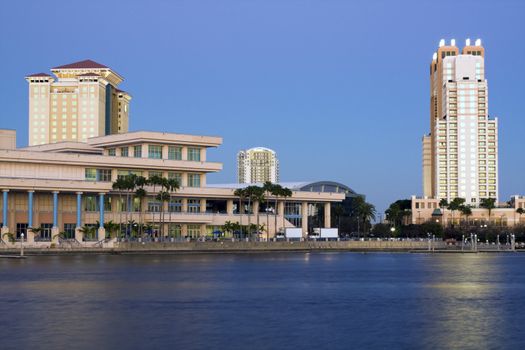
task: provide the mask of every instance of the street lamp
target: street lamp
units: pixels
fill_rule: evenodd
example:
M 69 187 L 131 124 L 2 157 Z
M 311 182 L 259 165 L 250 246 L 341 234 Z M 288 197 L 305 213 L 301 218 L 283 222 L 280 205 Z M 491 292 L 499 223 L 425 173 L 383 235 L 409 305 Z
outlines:
M 24 239 L 24 233 L 21 233 L 21 247 L 20 256 L 23 257 L 24 255 L 23 247 Z

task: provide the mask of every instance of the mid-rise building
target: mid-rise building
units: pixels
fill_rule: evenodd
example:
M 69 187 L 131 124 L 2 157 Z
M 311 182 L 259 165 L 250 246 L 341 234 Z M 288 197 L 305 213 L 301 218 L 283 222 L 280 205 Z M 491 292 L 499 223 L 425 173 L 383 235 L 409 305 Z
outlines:
M 128 132 L 130 95 L 124 91 L 118 89 L 118 85 L 123 81 L 123 77 L 108 67 L 91 60 L 82 61 L 56 67 L 51 69 L 52 75 L 45 73 L 30 74 L 26 79 L 29 84 L 29 145 L 37 145 L 67 141 L 75 141 L 85 142 L 88 138 Z
M 479 38 L 473 43 L 467 38 L 465 48 L 460 51 L 453 38 L 447 46 L 445 40 L 441 40 L 437 51 L 433 56 L 430 66 L 430 133 L 423 137 L 423 192 L 425 197 L 439 199 L 445 198 L 449 201 L 455 198 L 464 198 L 467 205 L 478 206 L 482 198 L 498 198 L 498 119 L 489 117 L 488 102 L 488 86 L 485 74 L 485 51 Z
M 238 183 L 263 183 L 269 181 L 273 183 L 279 182 L 279 163 L 275 151 L 262 147 L 257 147 L 246 150 L 239 151 L 237 156 L 238 172 Z
M 214 232 L 221 231 L 226 222 L 237 222 L 245 226 L 257 223 L 265 224 L 265 233 L 262 238 L 273 237 L 285 228 L 300 227 L 306 236 L 312 219 L 308 209 L 314 207 L 323 213 L 323 220 L 315 223 L 329 228 L 331 224 L 330 204 L 345 200 L 345 192 L 332 184 L 313 187 L 292 187 L 292 197 L 271 197 L 260 203 L 236 196 L 234 185 L 227 188 L 207 184 L 207 174 L 222 170 L 222 164 L 207 160 L 207 148 L 219 146 L 223 140 L 219 137 L 199 136 L 160 132 L 140 131 L 89 138 L 86 142 L 59 142 L 16 149 L 16 132 L 12 130 L 0 130 L 0 145 L 1 237 L 4 242 L 20 238 L 23 233 L 30 244 L 45 246 L 59 243 L 59 236 L 87 245 L 104 240 L 112 223 L 125 225 L 130 222 L 144 224 L 149 227 L 142 235 L 152 237 L 166 236 L 183 239 L 191 237 L 212 236 Z M 148 178 L 155 176 L 178 180 L 181 188 L 170 191 L 170 200 L 160 201 L 157 196 L 163 189 L 158 186 L 144 185 L 145 196 L 139 197 L 133 192 L 112 187 L 117 178 L 131 174 Z M 99 230 L 88 236 L 86 227 Z

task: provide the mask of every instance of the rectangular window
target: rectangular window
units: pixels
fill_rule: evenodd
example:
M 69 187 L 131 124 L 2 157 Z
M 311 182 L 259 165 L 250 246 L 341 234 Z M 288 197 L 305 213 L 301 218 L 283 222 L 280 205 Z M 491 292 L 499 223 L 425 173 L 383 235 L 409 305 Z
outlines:
M 200 200 L 198 199 L 189 199 L 188 202 L 188 212 L 191 213 L 199 213 L 200 211 Z
M 200 174 L 188 174 L 188 187 L 201 187 L 200 176 Z
M 182 160 L 182 147 L 178 146 L 169 146 L 168 149 L 168 159 L 171 160 Z
M 116 151 L 115 148 L 112 148 L 108 149 L 108 155 L 110 156 L 114 156 L 116 155 Z
M 168 171 L 168 179 L 173 179 L 177 180 L 180 186 L 182 186 L 182 174 L 180 173 L 170 171 L 169 173 Z
M 180 199 L 173 199 L 169 202 L 168 211 L 171 212 L 182 212 L 182 200 Z
M 121 150 L 121 156 L 124 157 L 128 157 L 129 155 L 129 151 L 128 147 L 122 147 Z
M 191 225 L 187 225 L 187 232 L 188 236 L 193 237 L 199 237 L 201 233 L 201 230 L 200 225 L 199 225 L 189 224 Z
M 111 169 L 97 169 L 97 175 L 98 181 L 107 182 L 111 182 L 112 180 L 112 173 Z
M 140 145 L 138 145 L 133 147 L 134 151 L 134 157 L 137 158 L 141 158 L 142 156 L 142 146 Z
M 151 178 L 155 176 L 161 177 L 163 176 L 162 171 L 149 171 L 148 173 L 148 177 Z
M 86 168 L 85 171 L 85 179 L 91 181 L 96 181 L 97 179 L 97 169 L 93 168 Z
M 200 154 L 201 148 L 191 147 L 189 148 L 188 149 L 188 155 L 187 159 L 190 161 L 200 161 Z
M 75 236 L 75 230 L 76 224 L 74 223 L 64 223 L 64 228 L 65 238 L 69 239 L 73 239 Z
M 155 202 L 151 201 L 149 202 L 148 203 L 148 212 L 152 212 L 156 213 L 161 211 L 161 203 L 159 202 Z
M 149 145 L 148 148 L 148 158 L 153 159 L 161 159 L 162 157 L 162 146 L 158 145 Z

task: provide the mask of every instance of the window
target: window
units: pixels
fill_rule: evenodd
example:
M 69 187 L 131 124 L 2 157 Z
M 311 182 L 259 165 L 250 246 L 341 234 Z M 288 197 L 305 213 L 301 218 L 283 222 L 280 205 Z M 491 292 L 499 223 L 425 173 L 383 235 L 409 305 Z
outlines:
M 149 145 L 148 148 L 148 158 L 155 159 L 161 159 L 162 157 L 162 146 L 158 145 Z
M 182 174 L 180 173 L 170 171 L 169 173 L 168 171 L 168 179 L 173 179 L 177 180 L 180 186 L 182 186 Z
M 190 161 L 200 161 L 200 148 L 197 148 L 192 147 L 188 148 L 188 155 L 187 159 Z
M 159 202 L 155 202 L 152 201 L 148 202 L 148 212 L 154 212 L 154 213 L 162 211 L 161 210 L 161 203 Z
M 169 146 L 168 149 L 168 159 L 171 160 L 181 160 L 182 158 L 182 147 L 178 146 Z
M 148 173 L 148 177 L 151 178 L 155 176 L 160 177 L 162 177 L 162 171 L 149 171 Z
M 114 156 L 116 155 L 116 151 L 115 148 L 111 148 L 109 149 L 108 150 L 108 156 Z
M 142 146 L 140 145 L 138 145 L 133 147 L 134 151 L 134 157 L 137 158 L 141 158 L 142 156 Z
M 27 234 L 28 224 L 26 223 L 17 223 L 16 226 L 16 238 L 19 239 L 21 238 L 21 234 L 23 233 L 25 238 L 27 238 Z
M 111 182 L 112 180 L 112 173 L 111 169 L 104 169 L 86 168 L 85 171 L 85 179 L 89 181 L 94 181 Z
M 75 238 L 75 230 L 76 224 L 72 223 L 64 223 L 64 228 L 65 238 L 70 239 L 71 239 Z
M 168 211 L 171 212 L 182 212 L 182 203 L 181 199 L 173 199 L 169 202 Z
M 187 186 L 190 187 L 199 187 L 201 186 L 200 179 L 200 174 L 188 174 L 188 182 Z
M 200 200 L 198 199 L 189 199 L 188 202 L 188 212 L 191 213 L 196 213 L 200 212 Z
M 121 150 L 121 156 L 124 157 L 128 157 L 129 155 L 129 151 L 128 147 L 122 147 Z
M 201 232 L 200 225 L 196 225 L 192 224 L 191 225 L 187 225 L 187 230 L 188 236 L 192 237 L 196 237 L 200 236 Z

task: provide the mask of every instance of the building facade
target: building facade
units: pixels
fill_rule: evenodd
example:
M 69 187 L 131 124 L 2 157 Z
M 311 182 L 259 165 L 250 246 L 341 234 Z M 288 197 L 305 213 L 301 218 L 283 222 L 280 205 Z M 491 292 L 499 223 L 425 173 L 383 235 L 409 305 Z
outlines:
M 51 69 L 53 76 L 46 73 L 39 73 L 28 75 L 26 79 L 29 84 L 29 145 L 37 145 L 68 141 L 75 141 L 85 142 L 88 138 L 128 132 L 129 119 L 129 105 L 131 96 L 117 87 L 124 80 L 120 75 L 108 67 L 90 60 L 81 61 L 57 67 Z
M 488 87 L 485 75 L 485 51 L 479 38 L 472 44 L 470 39 L 466 39 L 466 46 L 460 51 L 453 38 L 448 46 L 442 39 L 437 51 L 433 56 L 430 66 L 430 133 L 423 137 L 423 192 L 425 197 L 439 199 L 444 198 L 450 201 L 457 197 L 465 199 L 467 205 L 478 207 L 482 198 L 494 198 L 498 201 L 498 118 L 490 118 L 488 108 Z
M 140 131 L 89 138 L 86 142 L 60 142 L 17 149 L 15 145 L 16 133 L 12 130 L 0 130 L 0 135 L 8 141 L 0 143 L 0 190 L 2 194 L 0 209 L 2 216 L 2 241 L 20 238 L 22 232 L 28 239 L 28 243 L 47 245 L 58 242 L 59 236 L 73 238 L 78 242 L 102 241 L 106 236 L 105 225 L 109 223 L 140 223 L 154 227 L 148 232 L 158 236 L 159 232 L 170 237 L 202 237 L 220 229 L 227 221 L 244 224 L 267 223 L 265 230 L 269 239 L 286 227 L 302 227 L 305 235 L 308 231 L 308 207 L 314 204 L 324 209 L 324 227 L 330 227 L 330 204 L 345 199 L 345 193 L 295 189 L 289 198 L 269 198 L 267 203 L 247 203 L 234 195 L 234 188 L 222 188 L 206 184 L 207 173 L 221 171 L 223 164 L 207 161 L 207 148 L 218 147 L 222 142 L 221 137 L 214 137 Z M 157 195 L 161 189 L 153 186 L 145 186 L 146 196 L 142 199 L 127 191 L 113 189 L 113 184 L 118 178 L 130 174 L 135 174 L 148 178 L 155 175 L 178 180 L 181 186 L 178 190 L 170 192 L 169 201 L 158 201 Z M 96 237 L 86 237 L 85 226 L 98 228 Z M 293 221 L 299 215 L 302 221 Z
M 238 183 L 263 183 L 269 181 L 273 183 L 279 182 L 279 163 L 276 154 L 276 152 L 270 149 L 262 147 L 257 147 L 246 150 L 239 151 L 237 156 L 238 174 Z

